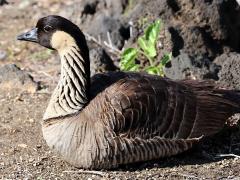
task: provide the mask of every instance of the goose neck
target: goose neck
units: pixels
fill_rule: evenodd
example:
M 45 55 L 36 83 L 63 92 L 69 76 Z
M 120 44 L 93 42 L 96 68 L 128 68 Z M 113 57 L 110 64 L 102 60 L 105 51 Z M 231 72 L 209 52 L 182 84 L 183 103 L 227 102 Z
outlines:
M 89 59 L 84 58 L 78 46 L 71 46 L 66 48 L 65 48 L 58 51 L 60 56 L 61 62 L 61 72 L 60 79 L 56 88 L 53 93 L 43 119 L 46 120 L 46 119 L 60 117 L 75 113 L 79 111 L 84 108 L 88 102 L 88 95 L 90 83 L 89 63 Z

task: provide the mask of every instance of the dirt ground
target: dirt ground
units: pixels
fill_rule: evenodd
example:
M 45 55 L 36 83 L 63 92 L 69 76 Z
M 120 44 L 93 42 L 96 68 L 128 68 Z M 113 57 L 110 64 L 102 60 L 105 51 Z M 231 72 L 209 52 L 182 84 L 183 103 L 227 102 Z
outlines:
M 236 179 L 240 179 L 240 145 L 239 141 L 240 137 L 240 133 L 237 128 L 232 130 L 227 129 L 222 132 L 211 139 L 203 141 L 201 144 L 189 151 L 177 156 L 144 163 L 140 163 L 121 167 L 113 170 L 92 172 L 84 171 L 75 168 L 65 162 L 57 155 L 51 152 L 43 139 L 41 131 L 41 119 L 52 91 L 57 82 L 57 77 L 59 73 L 59 62 L 58 58 L 54 52 L 44 49 L 36 45 L 16 41 L 16 35 L 34 26 L 38 18 L 47 14 L 57 14 L 59 8 L 64 6 L 65 1 L 47 0 L 38 1 L 34 0 L 26 0 L 22 1 L 18 0 L 11 0 L 9 5 L 0 6 L 0 51 L 6 52 L 6 58 L 0 61 L 0 66 L 13 63 L 25 70 L 34 77 L 35 81 L 40 81 L 42 89 L 34 93 L 30 93 L 19 90 L 13 88 L 9 90 L 0 90 L 0 179 L 7 179 L 100 179 Z

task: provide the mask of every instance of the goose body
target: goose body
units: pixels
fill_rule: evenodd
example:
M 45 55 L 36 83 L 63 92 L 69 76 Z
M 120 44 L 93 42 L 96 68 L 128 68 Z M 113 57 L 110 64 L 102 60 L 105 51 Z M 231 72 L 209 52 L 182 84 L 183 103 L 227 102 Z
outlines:
M 219 132 L 227 122 L 228 118 L 239 111 L 240 96 L 238 92 L 215 89 L 214 84 L 208 81 L 173 81 L 169 79 L 142 73 L 113 72 L 98 74 L 90 78 L 88 49 L 84 36 L 77 26 L 64 18 L 57 16 L 49 16 L 39 20 L 36 27 L 32 30 L 19 36 L 18 39 L 36 42 L 45 47 L 57 50 L 61 58 L 61 74 L 59 82 L 51 98 L 43 119 L 42 129 L 44 138 L 51 149 L 60 154 L 68 162 L 76 167 L 90 169 L 105 169 L 117 167 L 118 165 L 161 158 L 177 154 L 187 150 L 204 137 Z

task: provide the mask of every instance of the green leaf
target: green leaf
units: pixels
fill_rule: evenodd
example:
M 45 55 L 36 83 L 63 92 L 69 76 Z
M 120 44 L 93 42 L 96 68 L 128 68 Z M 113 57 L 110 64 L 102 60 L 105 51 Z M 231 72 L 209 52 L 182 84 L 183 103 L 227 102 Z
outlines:
M 157 41 L 159 36 L 160 30 L 161 21 L 159 20 L 156 21 L 148 27 L 145 31 L 145 38 L 150 44 L 150 45 L 155 47 Z
M 120 67 L 121 70 L 130 71 L 138 71 L 141 69 L 139 64 L 136 64 L 136 59 L 139 55 L 139 53 L 143 54 L 149 61 L 150 62 L 150 66 L 143 69 L 147 72 L 147 73 L 157 75 L 164 76 L 164 72 L 163 70 L 167 63 L 171 60 L 173 54 L 169 53 L 164 55 L 159 64 L 156 63 L 154 58 L 156 58 L 157 54 L 156 44 L 158 40 L 159 35 L 162 24 L 160 20 L 157 20 L 144 30 L 144 35 L 138 38 L 137 42 L 138 46 L 137 48 L 129 48 L 125 50 L 121 56 Z
M 153 58 L 157 56 L 156 43 L 157 42 L 160 30 L 161 21 L 159 20 L 157 20 L 157 21 L 149 26 L 145 31 L 145 32 L 143 36 L 138 38 L 138 43 L 140 47 L 143 51 L 146 54 L 144 55 L 150 57 L 148 58 Z
M 130 68 L 129 71 L 139 71 L 139 66 L 140 65 L 136 64 Z
M 157 75 L 164 77 L 164 75 L 165 75 L 163 70 L 164 66 L 161 64 L 160 63 L 158 67 L 159 69 L 159 74 Z
M 172 57 L 172 53 L 167 53 L 169 54 L 164 54 L 163 58 L 162 58 L 160 63 L 163 67 L 164 66 L 169 62 L 171 61 Z
M 143 38 L 145 37 L 139 37 L 138 40 L 138 44 L 143 51 L 145 56 L 147 56 L 151 58 L 154 58 L 157 54 L 155 47 L 156 46 L 151 45 L 151 43 L 150 43 Z
M 144 38 L 145 37 L 139 37 L 138 40 L 138 44 L 143 51 L 144 49 L 144 51 L 148 49 L 147 42 Z
M 153 58 L 157 56 L 157 52 L 155 46 L 149 45 L 149 47 L 146 52 L 147 52 L 148 56 L 151 58 Z
M 146 68 L 145 71 L 150 74 L 157 75 L 161 75 L 159 74 L 160 72 L 160 71 L 159 67 L 155 66 L 150 66 Z
M 129 71 L 131 69 L 137 69 L 137 68 L 133 66 L 136 66 L 135 61 L 136 58 L 138 54 L 138 50 L 134 48 L 129 48 L 125 50 L 121 56 L 120 67 L 121 70 Z
M 124 50 L 123 54 L 121 56 L 121 61 L 123 62 L 127 62 L 135 60 L 137 56 L 138 52 L 139 51 L 135 48 L 129 48 L 125 50 Z

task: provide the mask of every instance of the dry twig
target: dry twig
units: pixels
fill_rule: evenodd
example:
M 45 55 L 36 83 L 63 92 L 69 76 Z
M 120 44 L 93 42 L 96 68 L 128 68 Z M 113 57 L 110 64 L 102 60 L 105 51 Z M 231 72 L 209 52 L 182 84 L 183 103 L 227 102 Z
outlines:
M 236 0 L 239 5 L 240 7 L 240 0 Z
M 189 179 L 201 179 L 198 177 L 193 175 L 180 173 L 176 172 L 174 172 L 170 174 L 172 175 L 168 176 L 171 178 L 172 176 L 183 177 Z M 151 179 L 156 176 L 161 175 L 163 174 L 158 173 L 154 173 L 156 174 L 153 174 L 149 176 L 145 179 L 148 179 L 146 180 Z
M 102 44 L 100 36 L 98 36 L 98 40 L 94 37 L 88 34 L 89 33 L 84 33 L 86 37 L 87 40 L 90 41 L 91 41 L 102 47 L 104 47 L 108 48 L 108 49 L 111 53 L 117 55 L 118 57 L 121 53 L 121 51 L 117 49 L 117 48 L 113 46 L 112 41 L 110 35 L 109 31 L 108 33 L 107 31 L 108 41 L 109 42 L 104 41 L 103 44 Z
M 239 155 L 231 154 L 219 154 L 215 156 L 220 157 L 234 157 L 240 159 L 240 156 Z
M 85 174 L 96 175 L 102 177 L 104 177 L 106 173 L 98 171 L 90 171 L 80 170 L 78 171 L 63 171 L 63 173 L 72 173 Z
M 193 175 L 185 174 L 181 173 L 177 173 L 178 176 L 181 176 L 188 179 L 201 179 Z

